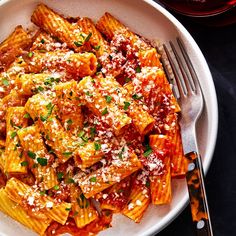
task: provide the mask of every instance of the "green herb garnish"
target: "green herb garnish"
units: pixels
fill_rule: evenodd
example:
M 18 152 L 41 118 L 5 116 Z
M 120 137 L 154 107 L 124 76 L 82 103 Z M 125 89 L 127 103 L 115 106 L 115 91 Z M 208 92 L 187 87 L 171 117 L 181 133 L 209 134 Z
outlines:
M 100 49 L 100 45 L 98 45 L 96 46 L 92 47 L 97 51 Z
M 139 95 L 135 94 L 131 96 L 133 97 L 132 98 L 135 100 L 139 100 L 143 97 L 141 96 L 137 96 Z
M 67 157 L 70 157 L 72 154 L 72 152 L 63 152 L 62 154 Z
M 42 196 L 46 194 L 46 190 L 42 190 L 44 191 L 40 191 L 40 195 Z
M 14 132 L 11 133 L 11 138 L 13 139 L 17 134 L 18 133 L 14 131 Z
M 98 151 L 101 149 L 101 144 L 97 142 L 95 142 L 94 145 L 95 150 Z
M 25 113 L 23 117 L 29 119 L 27 118 L 31 118 L 30 117 L 29 113 L 26 113 L 26 115 Z
M 63 178 L 64 174 L 63 172 L 58 172 L 57 175 L 58 180 L 61 180 Z
M 80 41 L 76 41 L 74 42 L 75 46 L 80 47 L 83 45 L 83 42 Z
M 101 112 L 101 115 L 105 115 L 109 113 L 108 112 L 107 107 Z
M 70 125 L 72 125 L 73 122 L 70 118 L 68 121 L 67 119 L 67 124 Z
M 126 76 L 125 81 L 127 83 L 131 81 L 131 78 L 127 77 Z
M 88 91 L 84 93 L 87 94 L 85 95 L 92 97 L 93 95 L 88 92 L 90 91 Z
M 21 166 L 27 166 L 28 164 L 28 162 L 27 161 L 23 161 L 22 163 L 21 161 Z
M 84 41 L 87 42 L 88 42 L 92 35 L 91 31 L 87 36 Z
M 96 133 L 96 127 L 90 127 L 90 132 L 91 138 L 95 138 L 94 137 Z
M 83 131 L 81 131 L 78 135 L 78 137 L 82 138 L 84 136 L 85 132 Z
M 55 190 L 59 190 L 60 189 L 59 185 L 56 185 L 52 188 Z
M 2 78 L 2 82 L 4 86 L 8 86 L 9 84 L 9 82 L 7 78 Z
M 151 147 L 148 147 L 144 153 L 143 156 L 147 157 L 148 156 L 152 153 L 153 149 L 152 151 Z
M 37 162 L 42 166 L 46 166 L 48 162 L 46 158 L 37 158 Z
M 91 182 L 96 182 L 97 181 L 96 177 L 92 177 L 88 180 Z
M 39 86 L 35 89 L 40 92 L 44 91 L 44 88 L 41 86 Z
M 124 110 L 128 110 L 129 106 L 130 106 L 130 102 L 124 102 Z
M 36 158 L 36 154 L 34 152 L 30 151 L 28 151 L 27 154 L 31 159 L 35 159 Z
M 112 97 L 108 95 L 106 95 L 105 98 L 107 103 L 110 103 L 112 99 Z
M 141 67 L 139 66 L 137 66 L 135 70 L 137 72 L 135 73 L 140 73 L 141 71 Z
M 52 113 L 52 111 L 55 105 L 52 105 L 51 101 L 50 103 L 46 105 L 46 107 L 48 111 L 48 113 L 44 116 L 40 115 L 41 122 L 42 120 L 43 122 L 47 120 L 48 118 Z
M 68 178 L 67 181 L 68 184 L 73 183 L 75 183 L 74 179 L 70 178 Z
M 29 52 L 28 54 L 28 58 L 29 56 L 30 58 L 33 56 L 33 52 Z

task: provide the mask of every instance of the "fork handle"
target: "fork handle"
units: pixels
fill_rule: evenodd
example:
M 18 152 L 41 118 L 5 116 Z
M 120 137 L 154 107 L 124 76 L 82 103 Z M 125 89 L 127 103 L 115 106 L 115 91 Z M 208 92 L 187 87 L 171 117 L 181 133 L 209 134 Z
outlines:
M 191 211 L 194 224 L 196 231 L 197 236 L 213 236 L 212 228 L 210 218 L 207 200 L 204 183 L 202 163 L 201 162 L 201 158 L 199 154 L 195 152 L 191 152 L 185 155 L 188 160 L 188 170 L 186 174 L 186 177 L 188 189 L 190 200 Z

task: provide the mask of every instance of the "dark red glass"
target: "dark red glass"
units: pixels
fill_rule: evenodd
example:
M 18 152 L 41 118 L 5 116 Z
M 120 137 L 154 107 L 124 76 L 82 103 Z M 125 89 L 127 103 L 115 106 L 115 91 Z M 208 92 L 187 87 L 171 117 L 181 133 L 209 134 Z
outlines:
M 225 12 L 230 9 L 236 6 L 236 0 L 158 0 L 166 6 L 173 10 L 177 12 L 185 15 L 192 16 L 200 17 L 216 15 Z

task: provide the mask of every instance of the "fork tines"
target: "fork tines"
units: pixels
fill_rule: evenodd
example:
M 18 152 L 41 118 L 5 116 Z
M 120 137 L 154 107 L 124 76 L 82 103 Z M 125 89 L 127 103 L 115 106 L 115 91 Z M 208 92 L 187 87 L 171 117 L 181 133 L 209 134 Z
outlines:
M 185 96 L 189 94 L 190 93 L 198 93 L 200 92 L 200 88 L 197 76 L 191 61 L 183 44 L 180 38 L 177 38 L 176 40 L 178 47 L 176 47 L 174 43 L 171 41 L 169 43 L 171 51 L 167 48 L 167 45 L 163 44 L 163 48 L 166 55 L 172 71 L 170 72 L 166 61 L 163 62 L 163 65 L 168 76 L 169 77 L 171 77 L 170 73 L 173 73 L 174 77 L 174 81 L 175 85 L 177 85 L 178 90 L 176 92 L 176 88 L 174 85 L 174 90 L 175 94 L 177 97 L 181 96 Z

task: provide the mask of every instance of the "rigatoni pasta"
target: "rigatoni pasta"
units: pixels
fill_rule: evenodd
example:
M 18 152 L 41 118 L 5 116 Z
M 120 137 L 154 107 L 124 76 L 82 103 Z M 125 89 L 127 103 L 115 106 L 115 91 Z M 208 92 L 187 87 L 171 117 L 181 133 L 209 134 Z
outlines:
M 178 117 L 179 107 L 163 70 L 157 50 L 148 42 L 133 32 L 109 13 L 105 13 L 96 23 L 89 18 L 80 16 L 72 18 L 65 17 L 43 4 L 39 4 L 33 12 L 31 20 L 39 28 L 30 33 L 17 26 L 14 32 L 0 44 L 0 113 L 0 195 L 0 210 L 40 235 L 59 235 L 66 233 L 81 235 L 92 235 L 111 226 L 112 214 L 120 213 L 137 223 L 141 221 L 150 203 L 157 205 L 170 204 L 172 196 L 171 182 L 172 178 L 185 176 L 187 161 L 183 153 Z

